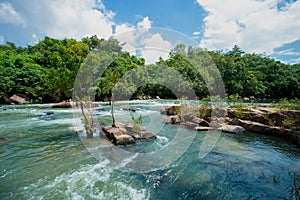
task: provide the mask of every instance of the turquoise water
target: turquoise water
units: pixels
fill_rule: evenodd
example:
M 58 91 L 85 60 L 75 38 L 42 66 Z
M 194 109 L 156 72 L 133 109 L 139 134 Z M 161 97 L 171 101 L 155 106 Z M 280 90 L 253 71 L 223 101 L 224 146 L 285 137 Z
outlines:
M 222 134 L 210 153 L 205 158 L 199 159 L 199 150 L 206 136 L 205 132 L 196 132 L 163 124 L 159 110 L 173 103 L 166 101 L 136 101 L 129 105 L 140 109 L 133 115 L 137 116 L 142 115 L 144 120 L 143 125 L 156 134 L 158 138 L 154 141 L 142 142 L 121 148 L 127 152 L 134 153 L 138 152 L 143 153 L 155 152 L 165 147 L 173 141 L 179 130 L 188 137 L 193 137 L 189 146 L 172 162 L 167 162 L 160 167 L 154 166 L 149 170 L 142 172 L 131 170 L 124 170 L 124 166 L 120 167 L 120 163 L 115 164 L 107 151 L 115 148 L 107 144 L 102 144 L 100 139 L 96 135 L 94 141 L 100 140 L 100 144 L 89 145 L 91 141 L 86 140 L 76 133 L 81 127 L 76 120 L 78 110 L 44 108 L 40 105 L 22 106 L 0 106 L 0 136 L 5 137 L 6 141 L 0 140 L 0 199 L 279 199 L 290 198 L 290 187 L 294 183 L 288 172 L 295 172 L 300 173 L 300 149 L 287 141 L 274 137 L 252 133 L 248 133 L 241 135 Z M 94 109 L 94 113 L 102 124 L 108 124 L 110 120 L 110 106 L 103 104 Z M 121 108 L 129 106 L 120 104 L 116 106 L 116 120 L 128 123 L 132 116 Z M 175 153 L 176 149 L 183 149 L 184 142 L 176 144 L 176 148 L 159 154 L 161 160 L 166 161 Z M 133 157 L 128 166 L 136 166 Z M 148 162 L 142 162 L 142 165 L 153 164 L 153 159 Z M 50 111 L 55 113 L 47 115 Z

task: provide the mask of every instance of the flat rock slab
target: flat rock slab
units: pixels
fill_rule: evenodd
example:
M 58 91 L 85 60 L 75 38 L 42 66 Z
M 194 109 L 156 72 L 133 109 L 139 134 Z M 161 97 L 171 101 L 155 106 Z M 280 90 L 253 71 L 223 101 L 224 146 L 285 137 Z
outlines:
M 232 125 L 223 125 L 219 128 L 217 129 L 227 133 L 237 134 L 241 134 L 245 132 L 246 131 L 245 128 L 241 127 L 242 126 Z

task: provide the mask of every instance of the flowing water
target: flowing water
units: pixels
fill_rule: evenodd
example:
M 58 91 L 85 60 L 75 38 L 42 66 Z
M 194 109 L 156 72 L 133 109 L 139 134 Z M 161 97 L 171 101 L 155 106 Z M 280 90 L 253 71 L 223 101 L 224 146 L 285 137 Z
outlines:
M 197 132 L 164 124 L 159 110 L 173 103 L 169 101 L 156 101 L 136 101 L 129 105 L 139 109 L 133 116 L 143 115 L 143 125 L 157 135 L 157 139 L 153 141 L 140 141 L 136 144 L 120 148 L 128 152 L 154 152 L 168 145 L 175 137 L 179 129 L 187 136 L 193 136 L 191 143 L 186 149 L 182 148 L 184 141 L 176 143 L 176 148 L 183 152 L 172 162 L 168 162 L 162 167 L 142 172 L 137 172 L 133 170 L 124 170 L 117 165 L 113 165 L 111 159 L 102 148 L 89 147 L 84 139 L 80 139 L 76 132 L 81 127 L 74 122 L 74 113 L 78 113 L 78 110 L 68 109 L 57 109 L 47 108 L 43 105 L 17 106 L 0 106 L 0 199 L 160 199 L 279 199 L 290 198 L 293 188 L 293 177 L 290 172 L 300 173 L 300 149 L 287 141 L 274 137 L 252 133 L 248 133 L 241 135 L 234 135 L 222 133 L 220 138 L 207 156 L 199 159 L 199 151 L 207 133 L 203 132 Z M 102 104 L 94 109 L 94 113 L 102 124 L 110 123 L 110 106 Z M 126 111 L 121 108 L 127 105 L 120 105 L 115 108 L 117 121 L 129 122 L 132 116 Z M 169 160 L 172 153 L 176 154 L 174 147 L 171 151 L 159 154 L 160 160 Z

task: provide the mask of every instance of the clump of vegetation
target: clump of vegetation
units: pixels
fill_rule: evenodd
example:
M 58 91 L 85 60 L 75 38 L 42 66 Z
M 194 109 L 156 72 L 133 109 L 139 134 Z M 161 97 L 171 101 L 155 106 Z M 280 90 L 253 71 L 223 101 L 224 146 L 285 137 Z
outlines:
M 251 109 L 248 105 L 241 103 L 238 103 L 234 104 L 229 107 L 234 108 L 235 108 L 235 110 L 234 114 L 236 118 L 251 120 L 252 118 L 252 114 L 250 113 L 252 113 Z
M 134 133 L 139 134 L 139 130 L 140 131 L 142 127 L 143 119 L 142 115 L 139 115 L 136 119 L 132 113 L 131 112 L 131 117 L 133 125 L 133 131 Z
M 211 117 L 212 111 L 211 105 L 208 103 L 204 103 L 200 105 L 199 110 L 199 114 L 200 118 L 204 119 L 205 118 Z
M 289 128 L 292 128 L 294 126 L 295 122 L 296 122 L 300 119 L 291 118 L 289 118 L 282 121 L 282 123 L 283 127 L 291 129 Z
M 279 109 L 280 111 L 291 110 L 300 110 L 300 99 L 294 98 L 296 99 L 290 99 L 284 98 L 282 99 L 281 99 L 277 102 L 278 103 L 274 102 L 269 106 L 271 107 Z

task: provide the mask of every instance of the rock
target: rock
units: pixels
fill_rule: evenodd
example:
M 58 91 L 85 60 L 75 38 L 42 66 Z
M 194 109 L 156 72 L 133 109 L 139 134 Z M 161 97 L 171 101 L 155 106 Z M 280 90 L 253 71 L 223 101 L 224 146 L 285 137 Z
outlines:
M 245 97 L 244 96 L 243 101 L 247 102 L 251 100 L 249 99 L 251 98 Z
M 218 118 L 223 118 L 227 116 L 227 109 L 225 108 L 221 108 L 217 107 L 212 110 L 212 114 L 211 115 Z
M 194 130 L 199 131 L 206 131 L 215 130 L 215 128 L 213 127 L 202 127 L 198 126 L 194 128 Z
M 0 142 L 8 142 L 8 139 L 3 136 L 0 136 Z
M 172 116 L 168 116 L 164 118 L 164 122 L 167 124 L 177 124 L 181 122 L 180 117 L 178 115 L 174 115 Z
M 135 112 L 140 109 L 137 108 L 123 108 L 123 110 L 134 112 Z
M 166 109 L 161 111 L 161 114 L 174 115 L 178 115 L 179 114 L 181 110 L 181 106 L 173 106 L 166 108 Z
M 266 116 L 261 114 L 256 114 L 258 115 L 254 115 L 252 118 L 252 121 L 267 125 L 270 125 L 270 121 Z
M 220 130 L 227 133 L 240 134 L 244 133 L 245 132 L 245 128 L 241 127 L 242 126 L 232 125 L 223 125 L 219 128 L 218 129 Z
M 270 126 L 266 125 L 256 122 L 248 121 L 250 120 L 233 119 L 231 122 L 231 124 L 241 126 L 247 130 L 248 131 L 252 131 L 254 132 L 268 134 L 280 136 L 285 136 L 290 134 L 291 132 L 292 131 L 281 127 Z
M 196 117 L 195 116 L 192 120 L 192 122 L 193 122 L 201 126 L 205 126 L 206 127 L 210 126 L 210 125 L 206 120 Z
M 156 137 L 152 132 L 148 131 L 142 131 L 139 133 L 141 137 L 141 139 L 152 140 L 152 139 L 156 139 Z
M 127 130 L 124 128 L 118 128 L 106 126 L 107 127 L 103 127 L 102 129 L 106 135 L 108 139 L 114 143 L 114 144 L 119 145 L 123 145 L 130 144 L 135 142 L 132 136 L 131 136 L 127 134 Z
M 115 124 L 116 128 L 126 128 L 126 125 L 125 124 L 120 122 L 116 122 Z
M 222 126 L 223 123 L 224 125 L 225 119 L 223 118 L 213 118 L 210 120 L 212 120 L 209 124 L 209 126 L 216 128 L 218 128 Z
M 60 103 L 56 103 L 52 105 L 52 108 L 72 108 L 73 106 L 73 102 L 58 102 Z
M 189 112 L 189 113 L 184 114 L 183 119 L 184 117 L 184 121 L 188 121 L 192 122 L 192 121 L 195 116 L 195 114 Z
M 282 113 L 278 112 L 274 112 L 276 113 L 272 113 L 268 115 L 268 118 L 273 122 L 275 126 L 281 126 L 284 124 L 282 123 L 285 119 L 289 118 L 287 116 Z
M 55 113 L 53 111 L 49 111 L 44 113 L 47 115 L 51 115 Z
M 300 119 L 300 110 L 289 110 L 287 111 L 282 111 L 281 113 L 289 117 L 296 119 Z
M 135 129 L 133 125 L 134 124 L 129 124 L 125 125 L 121 125 L 124 127 L 118 127 L 120 128 L 108 126 L 102 127 L 102 129 L 106 135 L 108 139 L 117 145 L 123 145 L 130 144 L 135 142 L 135 140 L 151 140 L 156 138 L 156 137 L 152 132 L 148 131 L 145 130 L 144 127 L 140 126 L 136 131 Z
M 125 134 L 123 135 L 116 135 L 115 138 L 115 144 L 118 145 L 126 145 L 130 144 L 135 143 L 135 141 L 133 137 L 129 135 Z
M 196 123 L 190 122 L 186 121 L 188 122 L 182 122 L 182 125 L 187 128 L 192 129 L 193 129 L 199 125 Z
M 26 99 L 15 94 L 9 98 L 10 102 L 14 103 L 15 104 L 28 104 L 29 103 Z
M 144 127 L 140 126 L 136 126 L 136 127 L 132 124 L 128 124 L 124 127 L 129 131 L 127 132 L 138 132 L 145 131 Z

